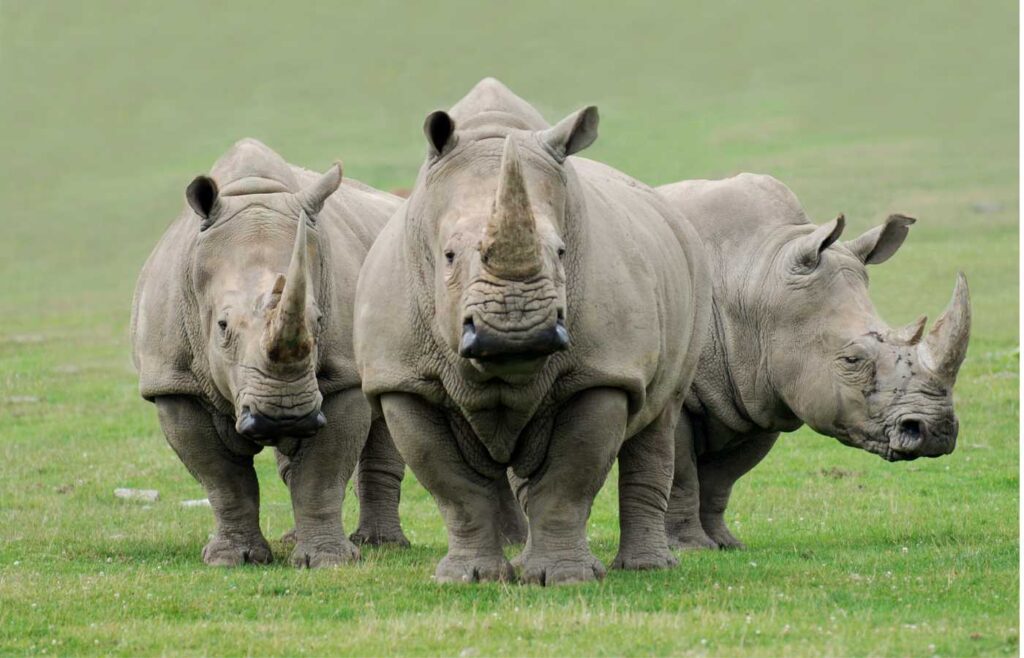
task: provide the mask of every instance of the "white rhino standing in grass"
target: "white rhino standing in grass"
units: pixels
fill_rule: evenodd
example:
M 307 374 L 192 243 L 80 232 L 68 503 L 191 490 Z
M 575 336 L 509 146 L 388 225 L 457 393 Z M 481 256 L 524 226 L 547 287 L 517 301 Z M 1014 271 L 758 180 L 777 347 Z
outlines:
M 448 530 L 449 552 L 436 569 L 437 581 L 508 580 L 515 574 L 502 549 L 502 516 L 508 509 L 506 471 L 530 493 L 525 503 L 530 535 L 520 561 L 522 580 L 546 585 L 601 578 L 605 569 L 588 548 L 585 528 L 592 502 L 617 455 L 620 461 L 621 544 L 615 566 L 652 569 L 676 563 L 667 544 L 664 516 L 671 484 L 675 425 L 694 371 L 710 309 L 710 286 L 697 237 L 654 190 L 602 164 L 571 156 L 594 142 L 598 120 L 596 108 L 583 109 L 551 128 L 531 106 L 493 79 L 484 79 L 449 112 L 431 113 L 424 126 L 430 151 L 407 202 L 384 229 L 367 258 L 356 293 L 356 355 L 366 393 L 382 410 L 400 453 L 438 503 Z
M 704 244 L 713 282 L 713 317 L 708 325 L 697 374 L 678 427 L 675 477 L 667 525 L 673 545 L 680 547 L 741 547 L 724 522 L 724 514 L 734 482 L 764 458 L 780 434 L 807 424 L 819 432 L 892 461 L 939 456 L 953 452 L 958 430 L 952 395 L 956 375 L 966 353 L 970 326 L 970 306 L 966 278 L 959 274 L 950 305 L 926 336 L 924 317 L 902 329 L 891 329 L 877 316 L 868 294 L 866 265 L 885 262 L 900 247 L 914 219 L 896 215 L 851 242 L 838 241 L 845 224 L 842 216 L 821 227 L 811 224 L 796 197 L 786 186 L 771 177 L 743 174 L 723 181 L 683 181 L 657 189 L 694 225 Z
M 161 426 L 172 448 L 206 490 L 216 519 L 216 534 L 203 550 L 204 561 L 215 566 L 271 562 L 272 556 L 259 524 L 259 490 L 252 457 L 268 445 L 275 448 L 281 474 L 291 493 L 296 526 L 292 562 L 298 566 L 328 566 L 358 558 L 358 550 L 343 533 L 341 511 L 344 489 L 365 443 L 360 479 L 375 485 L 363 516 L 379 507 L 394 518 L 377 518 L 372 529 L 391 529 L 390 539 L 402 540 L 397 518 L 397 489 L 386 486 L 401 474 L 402 467 L 381 420 L 374 421 L 360 386 L 352 349 L 353 298 L 359 269 L 373 241 L 400 200 L 351 180 L 343 183 L 340 165 L 321 175 L 290 165 L 258 140 L 242 140 L 215 163 L 210 176 L 198 176 L 186 189 L 188 205 L 167 231 L 142 269 L 133 301 L 131 336 L 142 396 L 156 404 Z M 356 535 L 380 539 L 374 531 Z

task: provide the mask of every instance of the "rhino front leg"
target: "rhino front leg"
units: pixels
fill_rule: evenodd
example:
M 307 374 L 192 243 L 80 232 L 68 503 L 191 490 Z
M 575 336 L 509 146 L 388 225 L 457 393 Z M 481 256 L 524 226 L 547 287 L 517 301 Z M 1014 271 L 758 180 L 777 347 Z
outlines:
M 539 473 L 530 476 L 526 514 L 529 520 L 529 536 L 521 561 L 522 577 L 525 582 L 546 585 L 565 584 L 596 580 L 604 576 L 605 568 L 589 549 L 586 536 L 586 525 L 594 498 L 604 482 L 623 440 L 628 408 L 625 393 L 617 389 L 595 388 L 580 393 L 561 410 L 552 430 L 547 457 Z
M 666 513 L 673 480 L 675 428 L 680 412 L 678 405 L 669 405 L 653 423 L 625 442 L 618 455 L 619 475 L 620 546 L 612 568 L 633 570 L 656 569 L 676 566 L 679 562 L 671 553 L 666 532 Z
M 700 483 L 700 521 L 704 530 L 719 547 L 725 549 L 744 548 L 744 544 L 733 535 L 725 523 L 724 516 L 734 483 L 764 459 L 777 440 L 779 433 L 753 435 L 745 438 L 741 444 L 726 451 L 702 457 L 698 462 L 698 475 Z
M 679 419 L 675 432 L 674 470 L 672 486 L 666 518 L 666 526 L 670 547 L 674 549 L 689 550 L 718 547 L 705 531 L 700 521 L 700 497 L 701 491 L 694 445 L 692 421 L 684 411 Z
M 230 450 L 223 442 L 210 415 L 196 399 L 185 396 L 162 396 L 155 399 L 160 424 L 168 442 L 191 473 L 205 489 L 215 516 L 216 528 L 214 536 L 202 550 L 204 563 L 215 566 L 237 566 L 245 563 L 268 564 L 272 561 L 272 552 L 259 526 L 259 487 L 253 464 L 253 454 L 239 454 Z
M 458 449 L 447 417 L 441 411 L 418 396 L 402 393 L 389 393 L 380 398 L 387 423 L 396 446 L 417 478 L 432 495 L 437 503 L 445 522 L 448 533 L 448 552 L 435 569 L 435 578 L 438 583 L 456 582 L 508 581 L 514 579 L 514 570 L 503 554 L 500 529 L 500 487 L 508 487 L 504 474 L 491 478 L 481 474 L 467 464 Z
M 291 456 L 286 479 L 290 490 L 295 521 L 295 545 L 291 557 L 292 565 L 299 567 L 329 567 L 356 560 L 360 557 L 358 548 L 347 538 L 342 525 L 342 506 L 346 485 L 353 472 L 370 427 L 370 409 L 360 389 L 352 389 L 331 396 L 324 400 L 322 409 L 328 423 L 316 435 L 300 442 L 296 453 Z
M 395 447 L 383 418 L 373 420 L 368 440 L 360 455 L 355 486 L 360 505 L 359 526 L 350 538 L 354 543 L 373 545 L 394 544 L 405 547 L 411 545 L 402 530 L 399 515 L 401 487 L 405 469 L 405 463 Z

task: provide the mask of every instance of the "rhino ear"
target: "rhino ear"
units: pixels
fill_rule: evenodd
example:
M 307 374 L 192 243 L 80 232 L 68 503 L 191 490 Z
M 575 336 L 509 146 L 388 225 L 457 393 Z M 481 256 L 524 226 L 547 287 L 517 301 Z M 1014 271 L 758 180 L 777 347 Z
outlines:
M 454 145 L 455 123 L 447 112 L 439 110 L 428 115 L 425 120 L 423 129 L 430 148 L 430 154 L 435 157 L 442 155 Z
M 190 206 L 202 219 L 201 231 L 207 229 L 213 222 L 211 218 L 218 204 L 219 193 L 217 183 L 211 178 L 204 175 L 199 175 L 188 186 L 186 190 L 186 198 Z
M 594 142 L 598 135 L 599 114 L 596 106 L 588 106 L 567 117 L 554 126 L 540 133 L 540 139 L 552 152 L 559 161 L 588 147 Z
M 315 218 L 322 208 L 327 198 L 337 190 L 342 180 L 342 166 L 341 162 L 337 162 L 313 183 L 299 191 L 296 195 L 302 207 L 310 218 Z
M 818 266 L 822 252 L 838 240 L 845 227 L 845 216 L 841 213 L 837 218 L 828 223 L 816 228 L 813 232 L 797 239 L 794 248 L 795 259 L 800 269 L 807 271 L 812 271 Z
M 897 251 L 907 237 L 911 225 L 915 223 L 916 219 L 897 214 L 889 216 L 882 226 L 875 227 L 854 240 L 845 244 L 864 264 L 877 264 L 885 262 Z

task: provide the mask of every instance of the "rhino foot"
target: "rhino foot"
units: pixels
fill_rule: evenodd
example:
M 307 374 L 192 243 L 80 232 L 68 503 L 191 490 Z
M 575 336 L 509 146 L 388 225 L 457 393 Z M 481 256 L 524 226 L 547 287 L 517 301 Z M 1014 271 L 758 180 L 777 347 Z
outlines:
M 232 567 L 247 564 L 254 564 L 263 565 L 270 564 L 273 560 L 270 546 L 262 536 L 244 539 L 216 536 L 202 550 L 203 561 L 208 565 L 213 566 Z
M 691 550 L 714 549 L 718 549 L 718 544 L 701 529 L 697 531 L 693 531 L 669 537 L 669 547 L 673 550 Z
M 295 527 L 282 534 L 279 540 L 282 543 L 288 545 L 294 545 L 297 541 L 297 537 Z
M 728 528 L 723 519 L 702 519 L 702 523 L 707 534 L 710 538 L 716 544 L 718 548 L 728 550 L 746 548 L 745 544 L 735 537 Z
M 377 527 L 370 529 L 359 528 L 350 536 L 350 540 L 357 545 L 369 545 L 373 546 L 390 545 L 396 545 L 405 548 L 409 547 L 411 544 L 404 534 L 400 526 L 383 528 Z
M 435 580 L 439 583 L 469 583 L 498 581 L 503 582 L 510 582 L 515 580 L 515 571 L 512 566 L 503 555 L 480 557 L 455 557 L 450 554 L 445 556 L 438 565 L 435 572 Z
M 586 549 L 567 554 L 558 554 L 545 557 L 537 556 L 532 552 L 522 560 L 521 578 L 524 583 L 548 586 L 589 582 L 602 579 L 606 573 L 604 565 Z
M 360 550 L 351 542 L 344 538 L 340 540 L 335 539 L 309 542 L 299 541 L 293 550 L 291 557 L 291 564 L 297 568 L 318 568 L 333 567 L 360 560 Z
M 665 550 L 652 549 L 648 547 L 643 549 L 635 549 L 621 548 L 611 566 L 612 569 L 627 570 L 645 570 L 664 569 L 678 566 L 679 561 L 666 546 Z

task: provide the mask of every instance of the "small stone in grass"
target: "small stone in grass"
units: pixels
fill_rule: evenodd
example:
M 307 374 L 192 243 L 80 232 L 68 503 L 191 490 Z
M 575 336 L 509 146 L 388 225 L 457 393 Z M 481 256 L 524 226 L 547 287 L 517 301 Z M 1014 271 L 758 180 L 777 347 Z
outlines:
M 210 500 L 205 498 L 203 499 L 184 500 L 179 504 L 183 507 L 189 508 L 194 507 L 210 507 Z
M 159 500 L 159 494 L 158 490 L 122 488 L 116 488 L 114 492 L 115 497 L 126 500 L 130 500 L 148 502 L 155 502 Z

